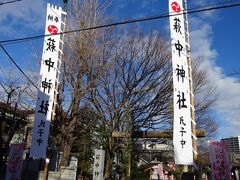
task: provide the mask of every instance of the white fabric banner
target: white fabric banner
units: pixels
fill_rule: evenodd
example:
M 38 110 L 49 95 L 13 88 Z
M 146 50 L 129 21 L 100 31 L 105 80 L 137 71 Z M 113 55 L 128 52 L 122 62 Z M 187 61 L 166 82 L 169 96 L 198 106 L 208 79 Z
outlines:
M 7 167 L 6 173 L 5 180 L 20 180 L 21 178 L 22 164 L 24 148 L 25 145 L 23 144 L 11 144 L 10 147 L 9 154 L 8 158 L 9 156 Z
M 47 10 L 45 34 L 50 36 L 45 36 L 44 41 L 42 57 L 41 68 L 40 72 L 41 80 L 41 86 L 38 93 L 37 98 L 37 103 L 35 113 L 35 117 L 32 135 L 32 142 L 30 152 L 30 157 L 41 158 L 46 158 L 46 149 L 47 147 L 49 130 L 51 118 L 53 106 L 55 86 L 60 54 L 60 35 L 55 34 L 62 32 L 62 15 L 67 13 L 62 11 L 61 7 L 57 8 L 56 6 L 54 7 L 49 4 L 48 3 Z
M 186 44 L 184 23 L 183 8 L 183 4 L 182 0 L 169 0 L 170 26 L 171 35 L 172 55 L 173 78 L 174 94 L 173 92 L 174 112 L 173 135 L 174 154 L 175 160 L 175 164 L 189 165 L 193 164 L 192 137 L 191 123 L 190 102 L 190 96 L 188 68 L 186 48 Z
M 93 180 L 103 180 L 104 164 L 105 155 L 105 151 L 103 150 L 95 149 L 94 161 L 93 170 Z

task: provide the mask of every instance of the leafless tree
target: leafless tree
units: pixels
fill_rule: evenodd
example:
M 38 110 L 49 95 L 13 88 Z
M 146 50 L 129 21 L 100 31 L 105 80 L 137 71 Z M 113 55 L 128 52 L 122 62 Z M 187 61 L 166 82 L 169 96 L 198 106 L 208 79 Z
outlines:
M 122 34 L 118 41 L 112 45 L 112 59 L 108 69 L 103 74 L 97 87 L 92 91 L 91 100 L 96 110 L 102 117 L 105 121 L 106 130 L 109 135 L 108 144 L 108 157 L 106 167 L 106 177 L 108 177 L 116 151 L 121 145 L 110 136 L 113 131 L 126 131 L 131 132 L 146 129 L 144 130 L 172 129 L 172 121 L 173 117 L 172 106 L 172 96 L 173 92 L 172 81 L 172 74 L 171 55 L 169 49 L 169 43 L 157 33 L 144 34 L 137 31 L 130 30 L 130 33 Z M 216 131 L 216 124 L 211 116 L 210 109 L 216 99 L 214 92 L 214 86 L 210 85 L 207 80 L 207 73 L 199 69 L 197 60 L 194 67 L 194 91 L 196 95 L 196 110 L 198 127 L 206 129 L 208 133 L 212 133 Z
M 0 110 L 1 114 L 0 129 L 0 167 L 1 175 L 4 171 L 5 165 L 7 158 L 8 153 L 9 145 L 12 139 L 16 133 L 20 134 L 20 133 L 24 132 L 24 129 L 30 122 L 27 121 L 29 116 L 34 113 L 33 108 L 33 102 L 35 102 L 34 91 L 35 93 L 37 89 L 33 90 L 34 88 L 21 74 L 17 72 L 10 65 L 10 68 L 0 68 L 1 73 L 0 92 L 1 90 Z
M 76 33 L 73 33 L 66 36 L 65 46 L 64 50 L 65 54 L 63 68 L 61 88 L 59 96 L 58 113 L 57 120 L 59 120 L 61 148 L 63 152 L 63 158 L 62 165 L 67 165 L 67 160 L 73 144 L 77 137 L 75 131 L 79 120 L 79 111 L 83 105 L 87 103 L 94 110 L 98 116 L 98 125 L 95 126 L 102 129 L 105 135 L 105 142 L 103 145 L 107 155 L 105 171 L 105 177 L 109 177 L 116 151 L 129 141 L 121 141 L 115 140 L 112 136 L 112 131 L 125 131 L 132 132 L 138 130 L 146 130 L 171 129 L 173 116 L 172 94 L 173 90 L 172 81 L 172 69 L 170 48 L 170 44 L 160 35 L 156 32 L 144 33 L 137 28 L 127 29 L 103 28 Z M 196 95 L 196 104 L 197 122 L 199 122 L 199 127 L 208 128 L 209 132 L 217 129 L 213 120 L 209 115 L 210 108 L 214 101 L 213 95 L 214 89 L 207 85 L 205 72 L 199 70 L 197 64 L 194 69 L 194 91 Z M 68 27 L 74 27 L 80 29 L 100 24 L 106 20 L 97 1 L 92 0 L 79 2 L 75 0 L 71 3 L 69 15 Z M 80 130 L 78 133 L 85 132 Z
M 78 33 L 73 33 L 65 36 L 65 41 L 64 58 L 62 82 L 58 99 L 58 118 L 60 121 L 59 125 L 61 133 L 59 138 L 61 142 L 61 149 L 63 152 L 63 156 L 61 165 L 67 165 L 72 146 L 77 136 L 75 134 L 76 126 L 79 120 L 79 111 L 81 108 L 87 101 L 86 97 L 96 86 L 101 75 L 104 72 L 110 58 L 110 54 L 112 35 L 112 28 L 104 29 L 85 31 Z M 76 0 L 71 1 L 68 14 L 68 28 L 73 29 L 73 28 L 82 29 L 94 26 L 105 21 L 102 15 L 102 6 L 95 0 L 86 1 L 84 0 L 80 2 Z
M 112 131 L 127 131 L 132 132 L 143 128 L 148 129 L 161 129 L 169 127 L 169 123 L 168 123 L 170 116 L 169 109 L 171 101 L 172 93 L 170 90 L 172 89 L 171 70 L 171 56 L 168 50 L 168 45 L 158 34 L 152 33 L 149 35 L 145 35 L 136 31 L 131 33 L 123 33 L 117 42 L 112 45 L 113 48 L 111 58 L 111 63 L 101 78 L 97 87 L 92 92 L 90 97 L 93 105 L 102 118 L 106 127 L 109 136 L 107 149 L 108 157 L 106 167 L 106 177 L 108 177 L 111 170 L 112 162 L 115 156 L 115 153 L 120 144 L 111 137 Z

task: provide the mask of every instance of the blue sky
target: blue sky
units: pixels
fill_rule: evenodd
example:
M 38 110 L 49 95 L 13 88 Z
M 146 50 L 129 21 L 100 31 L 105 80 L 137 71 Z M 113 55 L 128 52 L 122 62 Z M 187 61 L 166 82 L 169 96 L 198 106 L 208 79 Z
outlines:
M 234 83 L 238 77 L 229 75 L 235 70 L 240 68 L 240 60 L 239 56 L 240 50 L 240 34 L 239 36 L 240 25 L 239 21 L 240 17 L 240 7 L 235 7 L 224 9 L 211 11 L 203 13 L 191 14 L 189 23 L 192 52 L 193 57 L 202 56 L 202 67 L 208 71 L 209 75 L 209 81 L 216 84 L 216 90 L 219 95 L 219 98 L 216 103 L 213 110 L 219 125 L 219 131 L 217 135 L 218 138 L 231 136 L 240 135 L 240 125 L 239 121 L 240 111 L 240 84 Z M 29 0 L 25 0 L 12 4 L 7 4 L 0 7 L 0 41 L 3 40 L 29 36 L 43 34 L 44 32 L 44 24 L 46 9 L 46 3 L 48 2 L 60 5 L 62 1 L 58 0 Z M 113 21 L 120 21 L 125 19 L 142 17 L 166 13 L 168 12 L 168 0 L 98 0 L 102 2 L 110 1 L 107 11 L 112 17 Z M 43 39 L 29 41 L 5 46 L 11 55 L 23 69 L 27 72 L 32 68 L 38 71 L 39 65 L 39 60 L 34 57 L 32 52 L 34 51 L 41 54 Z M 146 28 L 154 28 L 169 36 L 168 27 L 168 19 L 161 19 L 137 24 Z M 221 2 L 225 0 L 200 0 L 196 1 L 189 1 L 189 8 Z M 17 71 L 10 61 L 6 57 L 2 51 L 0 51 L 0 65 L 4 70 L 11 66 L 13 70 Z M 0 80 L 4 81 L 1 72 L 0 74 Z M 239 1 L 234 0 L 235 3 L 240 3 Z M 9 0 L 3 0 L 0 2 L 5 2 Z

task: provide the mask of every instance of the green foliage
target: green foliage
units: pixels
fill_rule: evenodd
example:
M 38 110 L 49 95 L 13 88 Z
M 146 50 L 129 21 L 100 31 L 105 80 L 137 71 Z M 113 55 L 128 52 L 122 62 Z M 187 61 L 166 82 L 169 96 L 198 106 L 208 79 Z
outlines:
M 129 155 L 127 151 L 125 150 L 127 149 L 121 149 L 119 152 L 121 158 L 120 159 L 119 173 L 123 175 L 124 176 L 128 175 L 127 174 L 127 170 L 129 163 Z
M 144 171 L 144 170 L 137 167 L 135 163 L 132 167 L 132 180 L 149 180 L 149 173 L 145 172 Z
M 78 174 L 80 174 L 85 177 L 90 176 L 92 172 L 91 169 L 94 160 L 93 157 L 94 153 L 94 149 L 98 143 L 96 143 L 95 131 L 97 126 L 98 118 L 97 114 L 90 108 L 87 106 L 82 107 L 79 111 L 78 119 L 76 127 L 75 132 L 76 139 L 72 147 L 71 153 L 76 155 L 78 159 Z
M 178 180 L 179 178 L 180 180 L 183 172 L 183 166 L 176 166 L 176 168 L 173 172 L 174 178 Z

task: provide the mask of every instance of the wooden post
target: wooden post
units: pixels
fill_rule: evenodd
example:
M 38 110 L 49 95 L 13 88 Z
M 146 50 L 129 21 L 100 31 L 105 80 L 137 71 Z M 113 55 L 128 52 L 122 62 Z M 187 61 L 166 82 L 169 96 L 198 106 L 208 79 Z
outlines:
M 196 128 L 195 117 L 194 100 L 193 90 L 192 75 L 192 68 L 191 53 L 190 42 L 189 29 L 188 22 L 187 5 L 187 0 L 184 0 L 184 10 L 185 22 L 185 26 L 186 44 L 187 58 L 188 64 L 189 78 L 190 96 L 191 109 L 192 127 L 193 151 L 193 158 L 195 162 L 197 159 L 197 143 Z
M 47 158 L 45 160 L 45 164 L 43 176 L 43 180 L 47 180 L 48 178 L 48 165 L 50 160 Z
M 183 165 L 183 172 L 188 172 L 188 165 Z
M 172 138 L 173 136 L 173 131 L 171 130 L 167 130 L 163 131 L 133 131 L 131 135 L 129 132 L 123 131 L 125 132 L 113 131 L 112 133 L 112 137 L 115 138 L 119 138 L 130 137 L 132 136 L 134 138 Z M 206 130 L 196 129 L 196 136 L 199 138 L 207 136 L 206 135 Z

